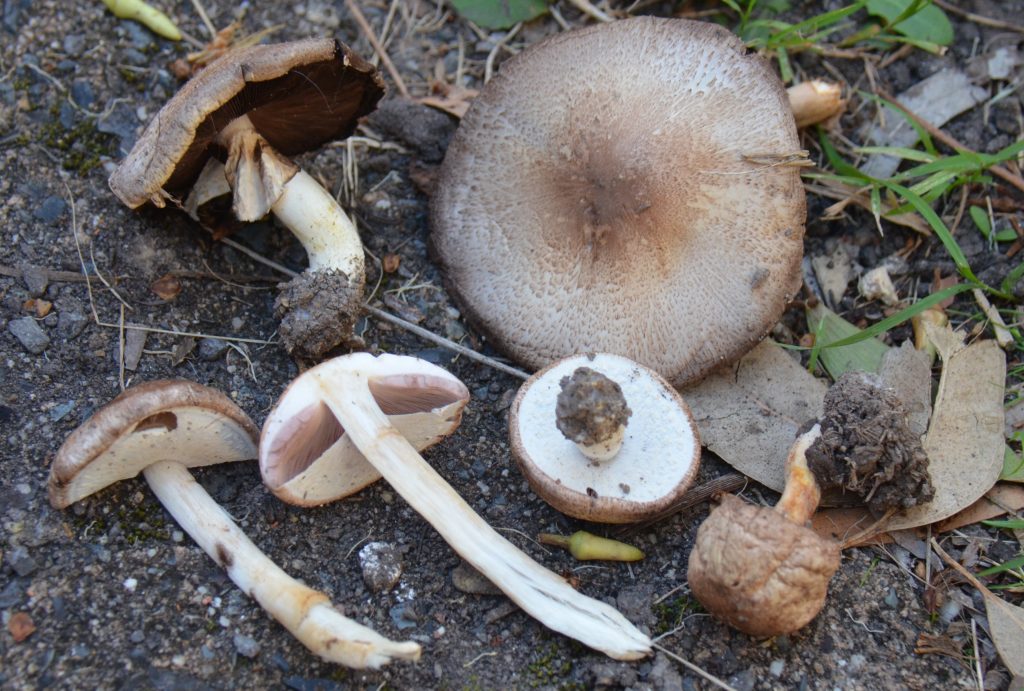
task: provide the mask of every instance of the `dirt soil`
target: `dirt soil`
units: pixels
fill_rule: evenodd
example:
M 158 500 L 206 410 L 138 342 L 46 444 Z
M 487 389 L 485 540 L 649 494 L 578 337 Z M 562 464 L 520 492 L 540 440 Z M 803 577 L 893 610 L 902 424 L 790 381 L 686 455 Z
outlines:
M 222 569 L 183 534 L 140 479 L 122 483 L 61 512 L 50 507 L 45 490 L 50 461 L 67 434 L 128 385 L 163 378 L 185 378 L 215 387 L 233 398 L 259 424 L 299 367 L 276 341 L 273 303 L 281 274 L 223 243 L 177 210 L 126 210 L 109 191 L 105 179 L 149 119 L 180 85 L 168 66 L 195 48 L 159 39 L 136 23 L 117 19 L 98 2 L 4 0 L 0 44 L 0 493 L 0 685 L 4 688 L 536 688 L 707 688 L 709 684 L 661 653 L 638 663 L 616 662 L 549 631 L 498 596 L 466 593 L 458 555 L 382 481 L 343 503 L 308 510 L 285 506 L 263 488 L 255 462 L 200 470 L 198 479 L 279 565 L 330 596 L 350 616 L 395 639 L 413 639 L 424 646 L 419 664 L 395 663 L 379 671 L 353 671 L 319 661 L 232 584 Z M 965 588 L 931 611 L 910 552 L 899 546 L 847 550 L 822 615 L 798 634 L 757 641 L 707 617 L 686 591 L 685 566 L 697 527 L 710 507 L 703 503 L 632 536 L 648 555 L 637 565 L 581 565 L 562 552 L 545 550 L 529 539 L 540 531 L 568 533 L 582 527 L 534 497 L 510 458 L 506 417 L 520 380 L 452 353 L 374 317 L 356 325 L 369 351 L 413 354 L 448 368 L 467 383 L 473 397 L 458 433 L 425 456 L 478 512 L 518 546 L 592 596 L 608 601 L 652 636 L 670 632 L 660 643 L 739 689 L 897 688 L 942 689 L 978 686 L 972 655 L 976 649 L 987 688 L 1005 688 L 1010 680 L 985 630 L 980 599 Z M 368 256 L 373 303 L 438 334 L 494 354 L 460 317 L 427 253 L 429 181 L 458 122 L 450 116 L 398 98 L 394 87 L 355 145 L 333 144 L 300 160 L 303 166 L 352 203 Z M 505 33 L 481 34 L 431 1 L 360 2 L 375 31 L 390 23 L 388 52 L 415 97 L 464 69 L 467 87 L 479 86 L 488 56 Z M 341 1 L 242 3 L 203 1 L 218 29 L 242 13 L 242 34 L 276 26 L 274 40 L 334 35 L 368 57 L 374 52 Z M 844 220 L 825 224 L 817 218 L 830 201 L 810 196 L 806 255 L 825 255 L 842 240 L 868 269 L 917 238 L 912 230 L 888 224 L 881 239 L 868 214 L 853 210 Z M 944 67 L 961 66 L 993 41 L 1019 42 L 1020 36 L 955 18 L 956 42 L 942 58 L 916 50 L 876 71 L 880 84 L 895 94 Z M 979 107 L 949 124 L 950 133 L 980 151 L 996 151 L 1021 135 L 1017 93 L 984 112 Z M 231 237 L 261 255 L 301 272 L 305 253 L 289 234 L 270 221 L 249 225 Z M 896 281 L 901 295 L 927 293 L 936 270 L 950 276 L 954 266 L 937 240 L 925 237 Z M 980 278 L 998 285 L 1011 264 L 970 228 L 957 236 Z M 367 542 L 383 542 L 405 569 L 393 589 L 363 576 L 359 553 Z M 825 77 L 835 71 L 865 89 L 863 61 L 805 54 L 793 58 L 798 74 Z M 961 6 L 1007 22 L 1024 17 L 1024 1 L 975 0 Z M 509 44 L 515 51 L 561 29 L 550 16 L 524 26 Z M 209 39 L 191 4 L 159 2 L 190 35 Z M 1004 560 L 1016 547 L 992 530 L 964 529 Z M 837 307 L 853 319 L 878 320 L 883 308 L 845 298 Z M 791 20 L 841 6 L 843 2 L 792 2 Z M 922 634 L 949 641 L 947 655 L 914 653 Z M 775 335 L 796 340 L 807 329 L 795 308 Z M 726 473 L 729 467 L 705 454 L 699 482 Z M 647 1 L 639 12 L 669 15 L 691 5 Z M 556 5 L 570 26 L 592 22 L 563 0 Z M 769 504 L 777 497 L 752 484 L 744 495 Z M 92 273 L 92 309 L 82 267 Z M 909 333 L 905 327 L 888 335 L 894 343 Z M 938 210 L 952 218 L 956 199 Z M 847 115 L 851 127 L 870 113 Z M 494 67 L 511 54 L 498 48 Z

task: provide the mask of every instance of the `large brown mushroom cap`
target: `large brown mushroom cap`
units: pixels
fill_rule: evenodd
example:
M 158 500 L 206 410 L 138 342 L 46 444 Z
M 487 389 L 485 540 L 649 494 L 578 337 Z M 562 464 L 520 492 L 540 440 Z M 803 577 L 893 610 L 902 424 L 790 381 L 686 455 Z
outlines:
M 215 142 L 220 131 L 235 118 L 247 114 L 258 132 L 279 152 L 289 157 L 351 134 L 358 118 L 372 111 L 385 89 L 376 69 L 336 40 L 324 38 L 252 47 L 228 53 L 206 68 L 184 86 L 151 121 L 127 157 L 109 178 L 110 189 L 131 209 L 150 201 L 162 207 L 167 196 L 182 198 L 197 179 L 206 161 L 218 148 Z
M 771 328 L 798 287 L 806 199 L 796 167 L 775 164 L 797 153 L 800 145 L 784 88 L 763 59 L 747 53 L 741 40 L 717 26 L 692 21 L 643 17 L 567 32 L 538 44 L 508 62 L 475 99 L 449 147 L 432 202 L 432 241 L 450 288 L 469 317 L 514 359 L 536 369 L 576 352 L 616 352 L 651 367 L 676 384 L 697 379 L 718 363 L 739 357 Z
M 770 636 L 796 631 L 812 620 L 824 605 L 829 580 L 840 564 L 839 543 L 821 538 L 807 527 L 795 524 L 773 509 L 749 504 L 733 495 L 724 495 L 721 502 L 700 527 L 689 559 L 688 580 L 692 592 L 708 611 L 732 626 L 751 635 Z

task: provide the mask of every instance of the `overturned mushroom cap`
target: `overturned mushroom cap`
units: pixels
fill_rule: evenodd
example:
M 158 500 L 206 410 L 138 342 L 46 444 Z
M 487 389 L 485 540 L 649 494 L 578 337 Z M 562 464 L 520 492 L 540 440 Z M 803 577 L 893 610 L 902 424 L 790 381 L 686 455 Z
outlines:
M 535 492 L 555 508 L 573 517 L 605 523 L 626 523 L 644 520 L 666 509 L 679 499 L 693 481 L 699 465 L 700 445 L 691 413 L 676 391 L 655 372 L 626 358 L 607 354 L 590 354 L 566 358 L 535 374 L 521 387 L 510 409 L 509 424 L 512 450 L 521 470 Z M 561 380 L 583 366 L 604 375 L 620 386 L 623 399 L 632 412 L 625 428 L 621 448 L 608 460 L 592 461 L 558 428 L 556 416 Z
M 49 499 L 54 508 L 63 508 L 116 482 L 134 477 L 169 449 L 174 449 L 173 458 L 186 467 L 195 467 L 256 458 L 259 431 L 245 413 L 221 392 L 187 381 L 176 380 L 147 382 L 128 389 L 91 417 L 70 435 L 59 450 L 52 464 L 49 485 Z
M 687 578 L 692 592 L 707 609 L 732 626 L 751 635 L 770 636 L 796 631 L 812 620 L 823 607 L 830 578 L 839 567 L 840 551 L 838 543 L 821 538 L 809 528 L 792 522 L 773 509 L 749 504 L 733 495 L 724 495 L 721 502 L 699 528 L 695 545 L 690 555 Z
M 374 68 L 335 39 L 310 39 L 288 43 L 261 45 L 227 53 L 188 82 L 151 121 L 132 150 L 108 180 L 112 191 L 131 209 L 149 201 L 162 208 L 167 197 L 183 199 L 211 155 L 227 156 L 216 141 L 222 129 L 239 116 L 247 115 L 258 132 L 282 155 L 295 155 L 351 133 L 358 118 L 372 110 L 383 93 L 383 83 Z
M 447 284 L 468 317 L 511 357 L 536 369 L 577 352 L 615 352 L 649 366 L 677 385 L 697 379 L 719 363 L 737 358 L 769 332 L 798 286 L 806 202 L 797 167 L 790 165 L 801 153 L 787 94 L 765 60 L 747 51 L 742 41 L 719 26 L 691 21 L 642 17 L 566 32 L 534 46 L 508 61 L 474 100 L 449 147 L 432 199 L 432 244 L 443 266 Z
M 265 423 L 261 439 L 259 463 L 264 482 L 277 497 L 291 504 L 313 506 L 340 499 L 357 492 L 382 476 L 362 455 L 321 398 L 316 377 L 305 376 L 297 379 L 288 387 Z M 459 426 L 463 410 L 469 399 L 469 390 L 456 377 L 422 360 L 384 355 L 378 358 L 366 357 L 361 364 L 368 379 L 371 394 L 395 427 L 416 449 L 421 451 L 441 441 Z M 333 365 L 325 363 L 310 371 L 329 369 Z

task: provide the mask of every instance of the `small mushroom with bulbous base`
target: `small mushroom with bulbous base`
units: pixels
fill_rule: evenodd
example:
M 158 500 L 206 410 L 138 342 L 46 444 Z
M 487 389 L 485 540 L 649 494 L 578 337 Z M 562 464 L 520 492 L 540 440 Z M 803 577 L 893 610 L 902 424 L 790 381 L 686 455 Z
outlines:
M 330 602 L 328 596 L 293 579 L 259 550 L 188 472 L 191 467 L 256 458 L 258 430 L 244 412 L 222 393 L 188 381 L 155 381 L 130 388 L 90 418 L 69 436 L 54 458 L 49 481 L 50 503 L 59 510 L 116 482 L 142 473 L 159 501 L 200 547 L 227 571 L 232 580 L 311 651 L 326 660 L 355 668 L 377 668 L 394 659 L 418 660 L 421 650 L 416 642 L 392 642 L 371 629 L 343 616 Z
M 132 209 L 148 202 L 162 208 L 168 199 L 180 204 L 192 190 L 202 198 L 186 201 L 193 211 L 206 199 L 231 191 L 233 212 L 240 221 L 254 221 L 272 212 L 300 241 L 308 253 L 309 270 L 289 282 L 280 295 L 275 309 L 282 320 L 280 332 L 288 351 L 312 359 L 342 343 L 354 342 L 352 327 L 361 307 L 365 279 L 363 248 L 356 229 L 332 195 L 288 157 L 313 149 L 330 140 L 350 135 L 358 118 L 372 111 L 385 89 L 377 70 L 335 39 L 310 39 L 287 43 L 255 46 L 227 53 L 188 82 L 154 117 L 131 151 L 109 178 L 109 186 L 118 198 Z
M 559 511 L 579 519 L 608 523 L 640 522 L 668 508 L 682 496 L 695 477 L 700 460 L 700 444 L 690 410 L 675 390 L 656 372 L 622 356 L 601 353 L 570 356 L 536 373 L 521 387 L 510 409 L 509 422 L 512 452 L 534 492 Z
M 820 490 L 806 463 L 806 450 L 820 435 L 820 427 L 816 425 L 797 439 L 787 458 L 787 479 L 782 498 L 774 509 L 750 504 L 733 495 L 723 495 L 721 502 L 699 528 L 695 545 L 689 557 L 688 578 L 691 591 L 710 613 L 741 631 L 757 636 L 773 636 L 796 631 L 812 620 L 823 606 L 829 581 L 840 564 L 840 546 L 836 542 L 821 538 L 805 525 L 813 514 L 820 499 Z

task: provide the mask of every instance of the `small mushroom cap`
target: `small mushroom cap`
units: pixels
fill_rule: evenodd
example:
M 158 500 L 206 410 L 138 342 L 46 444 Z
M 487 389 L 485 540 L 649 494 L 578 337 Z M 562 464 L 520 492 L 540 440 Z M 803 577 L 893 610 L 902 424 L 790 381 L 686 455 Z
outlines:
M 211 155 L 225 156 L 225 152 L 214 144 L 219 132 L 235 118 L 247 114 L 259 133 L 279 152 L 289 157 L 351 134 L 358 118 L 372 111 L 384 92 L 383 82 L 375 68 L 337 40 L 326 38 L 256 46 L 227 53 L 193 78 L 155 115 L 131 151 L 108 180 L 112 191 L 131 209 L 150 201 L 162 207 L 167 196 L 183 199 Z
M 733 495 L 724 495 L 721 502 L 699 528 L 695 545 L 689 557 L 688 576 L 691 591 L 710 613 L 737 629 L 754 636 L 772 636 L 796 631 L 812 620 L 823 607 L 829 581 L 841 562 L 839 543 L 821 538 L 809 528 L 793 523 L 771 508 L 749 504 Z
M 717 365 L 740 357 L 769 331 L 799 287 L 806 202 L 798 169 L 783 162 L 801 150 L 786 92 L 768 64 L 728 31 L 709 23 L 640 17 L 558 34 L 510 59 L 474 100 L 449 147 L 431 200 L 432 241 L 448 286 L 468 318 L 512 358 L 536 369 L 578 352 L 615 352 L 653 368 L 677 386 L 697 379 Z
M 58 451 L 52 464 L 48 488 L 50 503 L 56 508 L 61 509 L 118 481 L 134 477 L 150 464 L 161 461 L 175 461 L 189 468 L 257 458 L 259 430 L 248 416 L 224 394 L 196 383 L 182 380 L 159 380 L 138 385 L 127 390 L 98 411 L 71 434 Z
M 608 354 L 589 354 L 565 358 L 535 374 L 521 387 L 510 409 L 509 423 L 512 452 L 534 492 L 558 510 L 577 518 L 604 523 L 625 523 L 641 521 L 666 509 L 679 499 L 693 481 L 699 465 L 700 444 L 690 410 L 675 390 L 655 372 L 624 357 Z M 627 405 L 632 411 L 621 448 L 613 458 L 599 463 L 586 458 L 575 443 L 565 437 L 556 425 L 556 409 L 561 379 L 582 366 L 600 372 L 620 385 Z
M 291 504 L 314 506 L 349 496 L 380 478 L 380 473 L 362 456 L 319 395 L 319 387 L 315 375 L 326 375 L 338 368 L 357 369 L 367 377 L 371 394 L 400 433 L 419 451 L 434 445 L 453 432 L 460 425 L 462 412 L 469 399 L 469 391 L 461 381 L 445 370 L 420 359 L 385 354 L 375 357 L 367 353 L 355 353 L 325 362 L 303 373 L 286 389 L 265 422 L 260 443 L 260 469 L 265 484 L 279 498 Z

